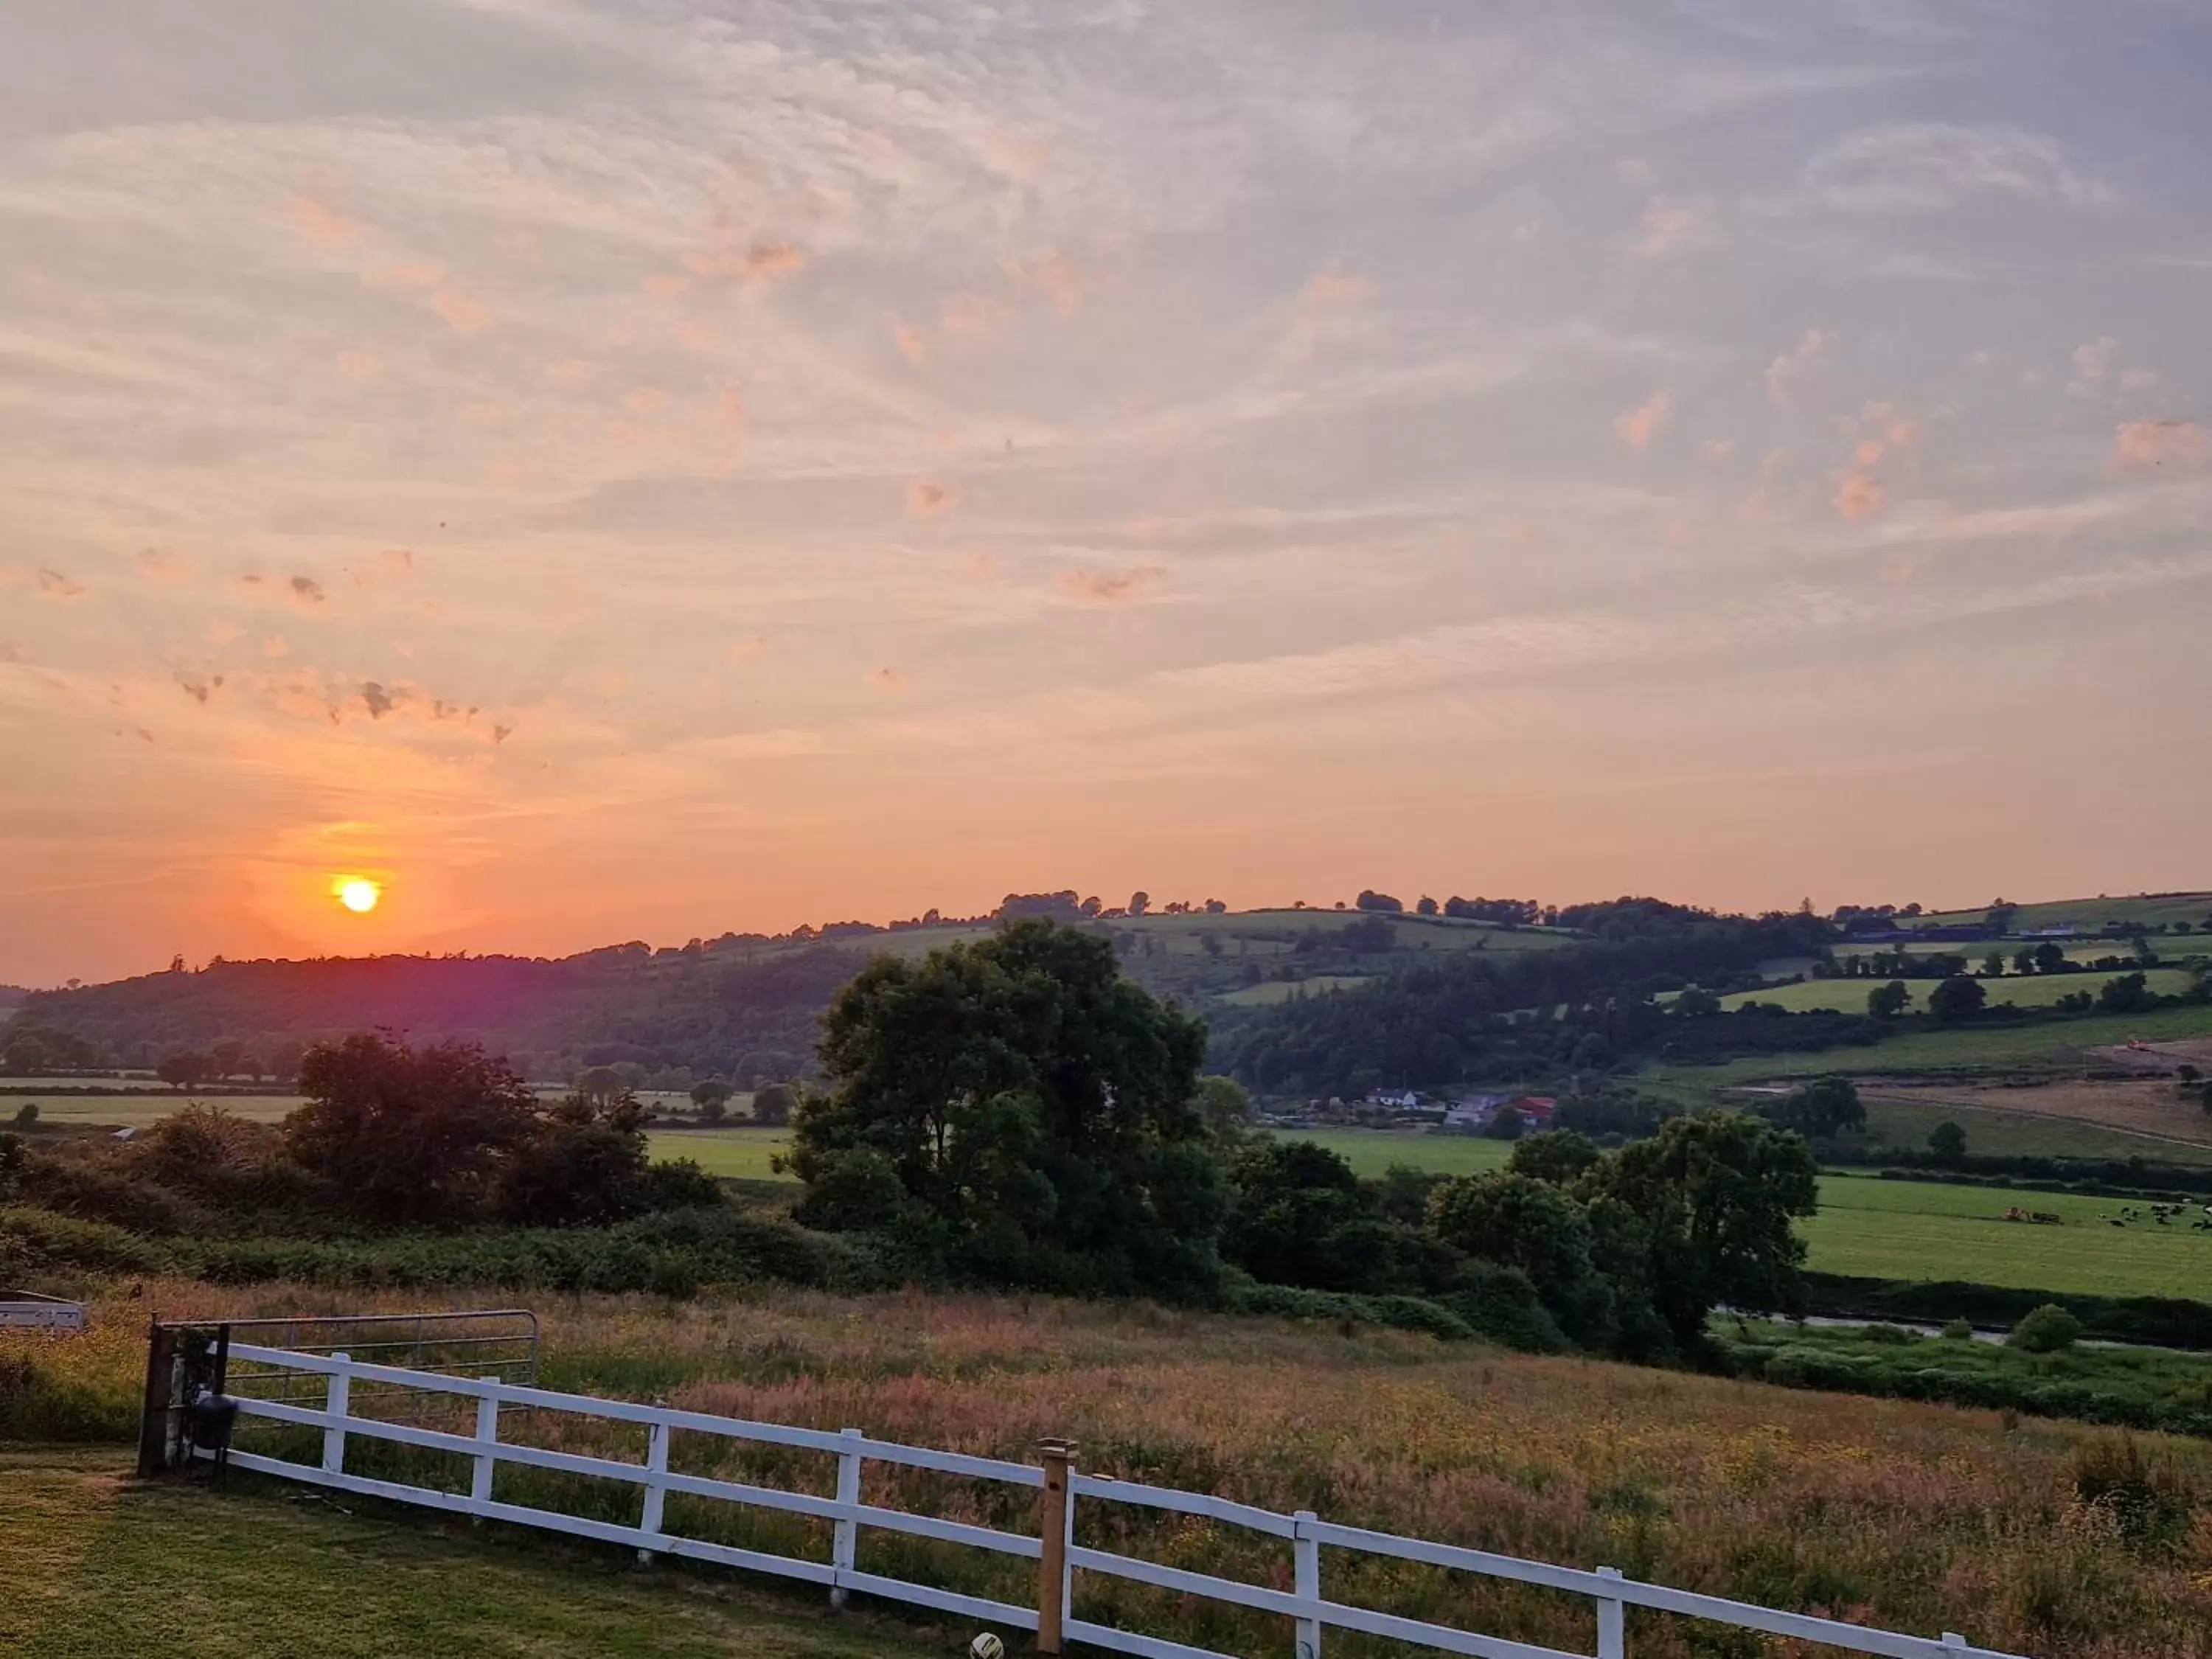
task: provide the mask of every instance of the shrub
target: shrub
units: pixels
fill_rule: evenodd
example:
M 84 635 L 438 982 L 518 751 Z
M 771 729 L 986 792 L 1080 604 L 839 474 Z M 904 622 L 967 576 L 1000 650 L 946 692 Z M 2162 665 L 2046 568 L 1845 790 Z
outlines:
M 2073 1484 L 2077 1500 L 2110 1514 L 2123 1538 L 2139 1547 L 2166 1547 L 2176 1543 L 2190 1527 L 2195 1494 L 2171 1467 L 2147 1460 L 2132 1436 L 2124 1434 L 2115 1438 L 2101 1438 L 2082 1444 L 2075 1453 Z
M 0 1264 L 9 1264 L 17 1274 L 37 1274 L 70 1269 L 96 1273 L 136 1273 L 159 1271 L 165 1264 L 165 1252 L 152 1242 L 105 1222 L 56 1213 L 27 1206 L 0 1208 Z
M 2032 1353 L 2048 1353 L 2060 1352 L 2073 1346 L 2083 1332 L 2081 1321 L 2065 1309 L 2054 1304 L 2046 1304 L 2033 1310 L 2019 1322 L 2008 1338 L 2008 1345 Z
M 1944 1339 L 1951 1340 L 1972 1340 L 1974 1334 L 1974 1327 L 1965 1318 L 1954 1318 L 1945 1322 L 1941 1333 Z

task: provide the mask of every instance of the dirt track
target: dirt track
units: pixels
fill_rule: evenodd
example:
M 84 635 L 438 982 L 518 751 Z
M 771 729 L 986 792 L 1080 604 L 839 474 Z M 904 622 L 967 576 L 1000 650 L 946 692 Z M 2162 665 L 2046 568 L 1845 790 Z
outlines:
M 1943 1084 L 1893 1082 L 1875 1077 L 1860 1079 L 1861 1091 L 1869 1099 L 1936 1106 L 1952 1105 L 2096 1124 L 2135 1134 L 2201 1146 L 2212 1146 L 2212 1119 L 2195 1099 L 2185 1097 L 2170 1073 L 2174 1065 L 2191 1057 L 2178 1051 L 2185 1049 L 2212 1050 L 2212 1042 L 2161 1045 L 2161 1057 L 2154 1062 L 2162 1074 L 2158 1079 L 2120 1080 L 2062 1079 L 2026 1086 L 1966 1081 Z M 2194 1061 L 2212 1073 L 2212 1058 Z M 2100 1051 L 2100 1060 L 2108 1059 L 2109 1051 Z

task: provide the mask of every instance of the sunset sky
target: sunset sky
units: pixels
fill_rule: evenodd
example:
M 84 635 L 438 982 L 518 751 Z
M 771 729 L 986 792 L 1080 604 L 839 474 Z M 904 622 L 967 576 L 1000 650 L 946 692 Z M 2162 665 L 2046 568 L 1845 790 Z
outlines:
M 1492 4 L 1342 1 L 388 0 L 339 8 L 272 0 L 78 0 L 0 13 L 0 982 L 111 977 L 189 958 L 406 949 L 535 951 L 989 907 L 1011 889 L 1323 904 L 1360 888 L 1577 899 L 1634 891 L 1732 907 L 1989 901 L 2212 884 L 2212 18 L 2201 4 L 1869 0 Z M 333 897 L 343 877 L 385 884 L 366 915 Z

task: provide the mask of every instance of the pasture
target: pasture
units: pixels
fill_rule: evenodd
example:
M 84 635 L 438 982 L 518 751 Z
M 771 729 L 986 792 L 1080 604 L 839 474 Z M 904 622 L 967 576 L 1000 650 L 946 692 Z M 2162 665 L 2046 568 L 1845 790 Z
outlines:
M 1402 1165 L 1428 1172 L 1452 1176 L 1476 1174 L 1504 1167 L 1511 1154 L 1511 1143 L 1475 1136 L 1377 1129 L 1322 1127 L 1276 1132 L 1277 1139 L 1313 1141 L 1337 1153 L 1362 1177 L 1380 1177 L 1393 1165 Z
M 1279 1005 L 1299 995 L 1311 995 L 1352 988 L 1369 983 L 1372 976 L 1356 975 L 1316 975 L 1300 981 L 1270 981 L 1236 989 L 1221 995 L 1220 1002 L 1239 1007 L 1269 1006 Z
M 1981 1091 L 1961 1101 L 1942 1088 L 1916 1089 L 1903 1096 L 1889 1093 L 1879 1079 L 1861 1082 L 1862 1097 L 1868 1110 L 1868 1139 L 1887 1146 L 1925 1148 L 1929 1135 L 1942 1121 L 1954 1121 L 1966 1132 L 1969 1152 L 1978 1155 L 2119 1160 L 2139 1157 L 2149 1161 L 2191 1165 L 2212 1165 L 2212 1121 L 2194 1109 L 2177 1111 L 2178 1127 L 2193 1132 L 2195 1139 L 2155 1138 L 2079 1115 L 2000 1109 L 1984 1103 L 2005 1100 L 2034 1101 L 2044 1091 Z
M 1732 1012 L 1749 1001 L 1779 1006 L 1795 1013 L 1820 1008 L 1850 1013 L 1864 1013 L 1868 993 L 1887 981 L 1848 977 L 1808 980 L 1732 994 L 1722 999 L 1723 1009 Z M 2087 992 L 2094 996 L 2117 975 L 2099 971 L 2069 974 L 2006 975 L 1978 980 L 1991 1006 L 2039 1007 L 2054 1006 L 2069 993 Z M 2160 996 L 2185 994 L 2194 976 L 2184 968 L 2161 968 L 2143 970 L 2147 991 Z M 1904 980 L 1911 995 L 1907 1012 L 1926 1012 L 1928 996 L 1939 980 Z
M 2081 898 L 2018 904 L 2012 925 L 2015 932 L 2073 924 L 2085 932 L 2102 927 L 2107 921 L 2151 927 L 2187 921 L 2195 928 L 2212 920 L 2212 892 L 2191 892 L 2177 894 Z M 1905 927 L 1980 923 L 1987 915 L 1987 907 L 1951 912 L 1926 914 L 1902 923 Z
M 688 1130 L 658 1128 L 647 1132 L 650 1155 L 656 1162 L 690 1158 L 710 1176 L 757 1181 L 791 1180 L 771 1169 L 771 1159 L 790 1149 L 791 1135 L 787 1129 L 725 1128 Z
M 2161 1227 L 2144 1220 L 2122 1228 L 2109 1222 L 2131 1206 L 2127 1201 L 1829 1174 L 1820 1180 L 1819 1213 L 1798 1224 L 1808 1246 L 1808 1266 L 1818 1271 L 1919 1281 L 1957 1279 L 2012 1287 L 2121 1296 L 2212 1297 L 2212 1233 L 2190 1231 L 2186 1219 Z M 2063 1225 L 2005 1222 L 2006 1209 L 2014 1206 L 2062 1215 Z
M 2090 1015 L 2019 1025 L 1981 1019 L 1951 1027 L 1914 1026 L 1875 1044 L 1843 1046 L 1803 1054 L 1749 1056 L 1714 1066 L 1662 1065 L 1647 1067 L 1637 1079 L 1638 1085 L 1676 1099 L 1710 1100 L 1718 1090 L 1766 1080 L 1832 1073 L 1865 1074 L 1998 1069 L 2024 1072 L 2051 1069 L 2080 1070 L 2088 1049 L 2140 1041 L 2161 1042 L 2212 1037 L 2212 1002 L 2162 1008 L 2141 1015 Z
M 1574 1358 L 1521 1356 L 1395 1331 L 1015 1295 L 830 1295 L 781 1285 L 686 1303 L 589 1295 L 544 1306 L 547 1385 L 990 1455 L 1029 1458 L 1041 1434 L 1077 1437 L 1085 1468 L 1568 1565 L 1616 1565 L 1634 1576 L 1776 1605 L 1835 1610 L 1890 1628 L 1963 1630 L 1978 1643 L 2044 1659 L 2212 1659 L 2203 1552 L 2140 1553 L 2112 1528 L 2081 1524 L 2080 1460 L 2109 1437 L 2086 1425 L 1804 1391 Z M 631 1571 L 625 1555 L 429 1527 L 346 1500 L 354 1515 L 243 1479 L 228 1496 L 156 1487 L 145 1525 L 109 1525 L 98 1497 L 47 1495 L 87 1455 L 127 1462 L 119 1444 L 94 1454 L 38 1452 L 3 1468 L 11 1497 L 27 1472 L 42 1494 L 35 1518 L 0 1517 L 0 1537 L 40 1565 L 33 1583 L 114 1593 L 124 1653 L 173 1650 L 174 1628 L 149 1625 L 156 1602 L 211 1634 L 196 1653 L 690 1654 L 734 1591 L 787 1612 L 763 1641 L 726 1627 L 722 1652 L 864 1652 L 868 1629 L 721 1572 Z M 1346 1598 L 1583 1653 L 1592 1648 L 1588 1613 L 1541 1591 L 1330 1556 L 1324 1577 Z M 201 1316 L 331 1309 L 334 1293 L 296 1286 L 235 1290 L 153 1282 L 143 1301 L 102 1300 L 89 1344 L 41 1349 L 39 1364 L 83 1366 L 126 1427 L 140 1381 L 144 1306 L 191 1304 Z M 1188 1517 L 1086 1515 L 1105 1546 L 1267 1584 L 1288 1579 L 1280 1547 Z M 1207 1613 L 1170 1595 L 1086 1576 L 1077 1593 L 1089 1615 L 1242 1654 L 1284 1651 L 1280 1622 Z M 2212 1446 L 2148 1434 L 2136 1443 L 2186 1504 L 2212 1509 Z M 33 1630 L 40 1659 L 111 1652 L 56 1622 L 45 1589 L 3 1613 Z M 1665 1659 L 1718 1652 L 1663 1615 L 1632 1618 L 1631 1652 Z M 548 1476 L 542 1488 L 586 1514 L 635 1504 L 599 1483 Z M 879 1538 L 872 1545 L 958 1585 L 974 1559 Z M 563 1430 L 562 1449 L 638 1457 L 622 1425 Z M 939 1514 L 994 1522 L 978 1491 L 944 1481 L 930 1489 Z M 448 1650 L 416 1624 L 447 1599 L 471 1639 Z M 744 1467 L 769 1485 L 811 1483 L 821 1472 L 783 1464 Z M 906 1651 L 953 1653 L 970 1628 L 937 1626 Z M 1346 1636 L 1346 1659 L 1383 1649 Z

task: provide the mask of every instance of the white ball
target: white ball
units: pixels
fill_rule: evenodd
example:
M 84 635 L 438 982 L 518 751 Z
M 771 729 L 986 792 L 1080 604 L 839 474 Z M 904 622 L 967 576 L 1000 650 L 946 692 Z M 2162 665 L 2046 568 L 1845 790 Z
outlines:
M 1000 1637 L 989 1631 L 976 1635 L 970 1643 L 969 1651 L 972 1659 L 1002 1659 L 1005 1652 L 1004 1644 Z

